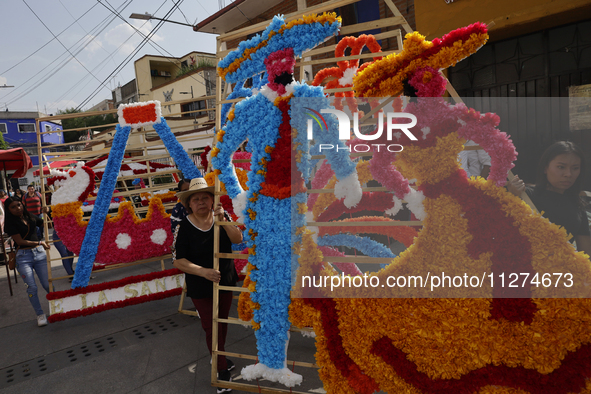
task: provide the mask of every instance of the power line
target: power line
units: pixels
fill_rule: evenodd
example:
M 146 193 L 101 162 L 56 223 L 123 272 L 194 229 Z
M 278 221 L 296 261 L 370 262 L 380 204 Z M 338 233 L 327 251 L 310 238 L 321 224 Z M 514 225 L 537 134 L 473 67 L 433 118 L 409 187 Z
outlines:
M 90 35 L 90 34 L 79 22 L 78 24 L 78 19 L 75 18 L 69 10 L 63 3 L 61 0 L 58 0 L 62 6 L 70 16 L 74 19 L 75 19 L 74 23 L 77 23 L 80 28 L 88 35 Z M 109 53 L 100 43 L 98 40 L 97 43 L 105 52 Z M 99 4 L 97 3 L 95 3 L 95 4 L 93 7 Z
M 109 80 L 111 76 L 122 68 L 139 52 L 157 31 L 161 27 L 164 22 L 160 21 L 149 34 L 143 39 L 135 50 L 123 60 L 117 68 L 104 80 L 95 91 L 88 96 L 76 109 L 80 109 L 96 96 L 100 90 L 104 87 L 105 82 Z M 178 0 L 173 6 L 163 19 L 165 19 L 181 4 L 183 0 Z
M 73 57 L 63 61 L 47 73 L 41 76 L 38 75 L 63 57 L 63 55 L 67 54 L 67 51 L 65 51 L 50 63 L 34 75 L 33 75 L 17 88 L 0 98 L 0 100 L 5 98 L 25 87 L 27 83 L 36 77 L 39 77 L 38 82 L 28 90 L 16 98 L 11 100 L 10 102 L 6 102 L 6 105 L 11 104 L 25 96 L 46 82 L 69 62 Z M 76 54 L 79 53 L 103 31 L 107 28 L 110 23 L 116 18 L 112 17 L 110 21 L 108 16 L 91 29 L 91 33 L 96 30 L 96 34 L 86 43 L 77 50 Z M 87 37 L 82 37 L 70 47 L 73 48 Z M 122 4 L 122 10 L 128 6 L 133 0 L 129 0 L 127 4 Z M 104 24 L 104 27 L 100 26 Z
M 103 69 L 106 65 L 109 60 L 112 59 L 117 52 L 134 36 L 136 32 L 135 31 L 124 41 L 113 51 L 109 55 L 93 68 L 93 72 L 95 70 L 99 71 Z M 79 86 L 80 88 L 77 93 L 73 94 L 76 95 L 86 87 L 90 81 L 85 84 L 86 85 L 80 86 L 80 84 L 89 76 L 87 75 L 83 77 L 69 89 L 56 100 L 54 101 L 58 101 L 63 98 L 74 89 Z M 164 3 L 157 9 L 159 9 L 166 3 Z M 113 15 L 113 21 L 116 17 L 116 15 Z M 146 21 L 141 27 L 147 23 Z
M 54 37 L 43 45 L 30 54 L 20 61 L 8 69 L 2 72 L 0 72 L 0 74 L 4 74 L 13 69 L 34 55 L 46 46 L 53 42 L 56 38 Z M 95 7 L 99 4 L 94 4 L 94 5 L 81 15 L 80 17 L 65 28 L 59 33 L 56 35 L 59 36 L 67 30 L 74 24 L 83 17 Z
M 43 25 L 55 38 L 70 54 L 82 67 L 98 81 L 100 82 L 100 81 L 91 71 L 87 69 L 85 65 L 76 58 L 71 52 L 57 37 L 34 11 L 27 3 L 26 0 L 22 0 L 25 4 L 37 18 Z
M 180 6 L 178 9 L 183 16 L 187 24 L 191 24 L 188 19 L 184 13 L 180 8 Z M 194 26 L 194 23 L 193 24 Z
M 183 69 L 178 66 L 175 62 L 170 59 L 162 52 L 163 51 L 169 56 L 175 58 L 175 56 L 173 55 L 164 48 L 157 43 L 150 41 L 150 44 L 157 52 L 165 57 L 167 61 L 171 63 L 180 70 Z M 147 37 L 141 31 L 131 24 L 124 18 L 123 18 L 119 12 L 110 9 L 103 4 L 104 6 L 119 17 L 123 21 L 135 30 L 139 34 L 143 37 Z M 195 81 L 202 84 L 202 85 L 207 86 L 203 82 L 197 79 L 193 75 L 189 76 Z M 109 0 L 104 0 L 108 5 L 112 7 L 108 1 Z M 100 0 L 97 1 L 102 4 Z M 161 52 L 158 48 L 160 48 L 162 51 Z M 161 19 L 166 19 L 165 17 Z
M 117 52 L 133 37 L 135 33 L 139 33 L 140 35 L 145 36 L 141 32 L 132 25 L 130 25 L 135 31 L 113 51 L 110 53 L 108 57 L 104 59 L 92 69 L 99 71 L 103 69 L 107 64 L 108 60 L 112 59 Z M 87 75 L 83 77 L 55 101 L 58 102 L 63 98 L 76 87 L 80 87 L 81 88 L 73 95 L 75 96 L 87 86 L 90 81 L 81 86 L 79 85 L 89 76 Z M 113 21 L 118 15 L 121 19 L 120 13 L 124 8 L 119 11 L 113 7 L 113 11 L 99 1 L 97 3 L 102 5 L 115 15 L 113 15 Z M 157 8 L 155 12 L 158 12 L 166 3 L 166 1 Z M 141 29 L 149 21 L 145 21 L 140 27 Z M 129 4 L 124 7 L 126 8 Z
M 103 6 L 113 13 L 137 32 L 141 36 L 145 38 L 143 39 L 148 39 L 148 41 L 144 43 L 145 42 L 139 43 L 144 47 L 145 43 L 149 43 L 156 51 L 165 57 L 167 61 L 171 63 L 180 70 L 181 68 L 172 60 L 166 57 L 158 48 L 161 48 L 165 52 L 171 57 L 175 57 L 172 54 L 158 44 L 150 40 L 151 36 L 156 32 L 151 33 L 150 37 L 147 36 L 121 16 L 120 12 L 117 12 L 111 4 L 106 0 L 105 1 L 111 8 L 108 7 L 99 0 L 96 0 Z M 197 82 L 202 84 L 204 87 L 206 84 L 191 75 L 190 78 Z M 164 19 L 171 15 L 175 11 L 171 9 L 166 15 Z M 91 99 L 99 93 L 96 90 L 92 95 Z M 87 103 L 83 102 L 83 103 L 77 107 L 79 108 Z M 159 29 L 159 27 L 163 21 L 162 21 L 157 25 Z M 134 52 L 136 53 L 142 48 L 139 48 Z M 129 62 L 126 62 L 121 68 L 125 66 Z M 115 69 L 111 75 L 119 69 Z M 84 101 L 89 102 L 88 98 Z M 161 5 L 157 11 L 162 7 Z M 102 85 L 104 85 L 105 80 Z M 180 7 L 180 2 L 179 5 Z M 136 54 L 131 54 L 134 55 Z
M 199 0 L 197 0 L 197 2 L 201 7 L 202 8 L 203 8 L 207 15 L 209 15 L 209 11 L 206 9 L 205 8 L 201 3 Z M 196 22 L 197 20 L 199 18 L 196 18 Z

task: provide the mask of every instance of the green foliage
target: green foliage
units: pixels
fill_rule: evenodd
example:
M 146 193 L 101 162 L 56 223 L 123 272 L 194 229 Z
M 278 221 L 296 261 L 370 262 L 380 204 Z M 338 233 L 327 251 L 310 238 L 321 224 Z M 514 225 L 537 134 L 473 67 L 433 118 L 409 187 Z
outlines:
M 194 64 L 188 67 L 184 67 L 179 70 L 176 75 L 175 78 L 177 78 L 197 69 L 211 67 L 215 67 L 215 63 L 211 59 L 205 58 L 199 58 L 196 64 Z
M 78 141 L 81 135 L 86 135 L 87 130 L 68 131 L 66 130 L 85 127 L 86 128 L 90 128 L 95 131 L 101 131 L 114 126 L 102 127 L 98 127 L 102 125 L 117 123 L 117 116 L 115 112 L 110 114 L 64 119 L 62 120 L 62 124 L 64 131 L 64 138 L 66 143 L 71 142 Z M 58 111 L 58 114 L 65 114 L 82 113 L 83 111 L 73 108 L 68 108 L 68 109 Z
M 5 150 L 10 149 L 9 145 L 6 143 L 2 135 L 0 133 L 0 148 L 1 150 Z

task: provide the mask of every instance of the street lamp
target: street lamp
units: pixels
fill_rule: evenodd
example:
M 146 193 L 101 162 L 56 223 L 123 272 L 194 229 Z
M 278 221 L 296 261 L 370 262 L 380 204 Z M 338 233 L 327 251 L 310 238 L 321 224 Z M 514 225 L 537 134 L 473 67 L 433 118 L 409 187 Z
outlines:
M 193 25 L 181 22 L 174 21 L 166 19 L 155 17 L 148 13 L 143 14 L 133 13 L 130 16 L 131 19 L 149 20 L 153 19 L 162 21 L 169 22 L 181 25 L 193 27 Z

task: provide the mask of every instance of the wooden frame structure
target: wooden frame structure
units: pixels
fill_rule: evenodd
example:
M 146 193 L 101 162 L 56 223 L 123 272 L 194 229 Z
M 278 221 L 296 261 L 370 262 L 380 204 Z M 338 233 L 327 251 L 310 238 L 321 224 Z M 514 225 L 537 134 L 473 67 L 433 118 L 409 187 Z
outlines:
M 104 156 L 110 152 L 110 148 L 105 146 L 113 140 L 115 123 L 95 127 L 113 127 L 113 131 L 103 132 L 92 142 L 99 142 L 103 144 L 102 148 L 95 150 L 71 150 L 77 146 L 87 144 L 91 141 L 81 141 L 51 145 L 52 149 L 58 152 L 42 153 L 42 135 L 60 133 L 66 131 L 80 131 L 91 127 L 63 130 L 45 131 L 41 132 L 39 126 L 41 121 L 56 121 L 75 118 L 116 113 L 117 109 L 113 110 L 56 115 L 36 119 L 37 130 L 37 146 L 39 161 L 39 173 L 43 208 L 47 206 L 45 196 L 51 192 L 47 187 L 45 180 L 50 176 L 43 174 L 43 168 L 51 165 L 54 161 L 69 160 L 89 161 Z M 130 158 L 125 158 L 122 164 L 127 164 L 141 162 L 163 162 L 170 164 L 175 164 L 160 139 L 149 141 L 145 137 L 158 136 L 152 128 L 140 130 L 133 130 L 126 151 L 132 154 Z M 146 174 L 126 176 L 119 176 L 117 180 L 118 184 L 122 185 L 122 189 L 112 195 L 130 199 L 146 192 L 152 193 L 165 190 L 171 190 L 177 187 L 176 182 L 162 183 L 155 183 L 155 178 L 170 177 L 174 174 L 182 174 L 180 170 L 174 169 L 165 171 L 151 172 L 149 166 Z M 215 111 L 216 107 L 205 109 L 174 113 L 166 116 L 173 132 L 185 134 L 176 138 L 180 142 L 188 143 L 214 139 L 212 134 L 184 133 L 195 128 L 194 124 L 188 125 L 175 126 L 175 117 L 201 112 Z M 165 260 L 171 258 L 169 254 L 148 259 L 125 263 L 109 265 L 104 268 L 93 272 L 98 273 L 157 261 L 161 261 L 161 270 L 165 270 Z M 71 257 L 53 257 L 50 248 L 47 252 L 48 276 L 50 291 L 53 291 L 53 281 L 69 279 L 71 275 L 52 277 L 51 264 Z M 133 189 L 128 186 L 127 182 L 140 177 L 145 180 L 146 188 L 138 189 Z M 48 236 L 49 227 L 52 223 L 48 216 L 44 214 L 44 232 L 46 242 L 50 245 L 54 243 Z M 197 100 L 212 99 L 216 96 L 207 96 L 196 98 L 167 102 L 167 104 L 184 104 Z M 194 158 L 204 150 L 201 149 L 189 149 L 188 154 Z M 148 206 L 134 209 L 136 214 L 142 214 L 148 211 Z M 164 204 L 166 210 L 171 210 L 177 202 Z M 93 169 L 104 169 L 106 164 L 100 163 Z M 137 137 L 143 142 L 132 144 L 132 140 Z M 178 119 L 188 122 L 188 119 Z M 167 153 L 157 153 L 163 150 Z
M 218 381 L 217 354 L 256 361 L 258 356 L 218 350 L 218 323 L 239 324 L 239 325 L 250 324 L 233 317 L 226 319 L 219 318 L 219 290 L 249 292 L 248 288 L 224 286 L 214 283 L 213 308 L 212 359 L 211 381 L 213 386 L 260 393 L 305 393 L 292 389 L 279 389 L 252 384 Z M 296 75 L 299 66 L 299 80 L 305 80 L 305 66 L 322 65 L 329 67 L 336 66 L 336 61 L 373 58 L 377 54 L 371 53 L 364 53 L 354 56 L 334 57 L 335 44 L 315 48 L 305 53 L 296 62 Z M 391 0 L 384 0 L 387 6 L 394 16 L 389 18 L 345 26 L 340 29 L 340 36 L 358 36 L 360 32 L 372 29 L 385 28 L 400 25 L 407 34 L 413 31 L 410 26 Z M 236 48 L 226 49 L 226 42 L 242 37 L 246 39 L 248 35 L 261 32 L 270 24 L 269 20 L 218 36 L 216 54 L 219 61 Z M 288 22 L 306 15 L 332 11 L 339 7 L 355 3 L 360 0 L 331 0 L 284 16 L 284 20 Z M 219 252 L 219 236 L 220 226 L 241 225 L 241 223 L 214 221 L 214 269 L 219 269 L 219 258 L 244 259 L 245 255 L 236 253 L 227 254 Z M 222 90 L 222 79 L 218 74 L 216 85 L 216 131 L 222 128 L 221 109 L 224 104 L 240 102 L 242 99 L 227 100 L 229 89 Z M 363 263 L 389 263 L 393 259 L 384 259 L 352 256 L 324 258 L 328 261 Z M 380 53 L 381 57 L 402 50 L 402 33 L 400 29 L 385 31 L 373 36 L 377 39 L 395 38 L 399 50 L 390 50 Z M 288 360 L 287 365 L 319 369 L 318 365 L 314 362 L 296 361 Z M 360 125 L 391 101 L 386 99 L 381 105 L 367 114 L 360 121 Z M 226 194 L 221 191 L 219 180 L 216 175 L 215 186 L 215 205 L 219 202 L 220 196 Z M 389 225 L 408 226 L 421 226 L 421 221 L 388 223 Z M 383 222 L 356 222 L 349 225 L 362 226 L 384 225 Z M 307 193 L 334 193 L 334 189 L 310 189 Z M 325 92 L 332 95 L 337 92 L 352 91 L 348 88 L 325 89 Z M 309 222 L 308 226 L 329 226 L 335 224 L 330 222 Z M 363 187 L 362 191 L 385 191 L 385 188 L 371 187 Z M 180 299 L 179 312 L 189 314 L 196 314 L 195 312 L 181 311 L 184 297 Z M 351 154 L 351 157 L 368 156 L 372 154 Z M 299 329 L 292 326 L 291 331 L 313 331 Z M 348 224 L 339 222 L 339 227 Z M 313 159 L 320 158 L 324 156 L 314 156 Z M 317 56 L 322 56 L 322 58 L 313 59 Z M 328 58 L 323 56 L 330 54 Z

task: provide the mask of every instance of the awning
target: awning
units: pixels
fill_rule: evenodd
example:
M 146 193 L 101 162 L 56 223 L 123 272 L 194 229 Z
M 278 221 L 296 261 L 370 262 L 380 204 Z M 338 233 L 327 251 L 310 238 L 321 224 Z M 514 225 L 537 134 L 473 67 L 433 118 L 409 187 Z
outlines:
M 20 178 L 25 176 L 28 170 L 33 167 L 32 161 L 23 148 L 13 148 L 15 149 L 4 150 L 0 150 L 0 170 L 3 170 L 6 175 L 7 170 L 8 171 L 16 170 L 12 175 L 13 178 Z
M 49 169 L 46 165 L 43 169 L 43 174 L 45 175 L 49 175 L 49 170 L 63 167 L 68 166 L 68 165 L 77 163 L 77 161 L 75 160 L 65 160 L 63 161 L 56 161 L 52 162 L 48 165 L 51 167 Z M 33 174 L 35 176 L 39 176 L 39 170 L 35 170 Z

